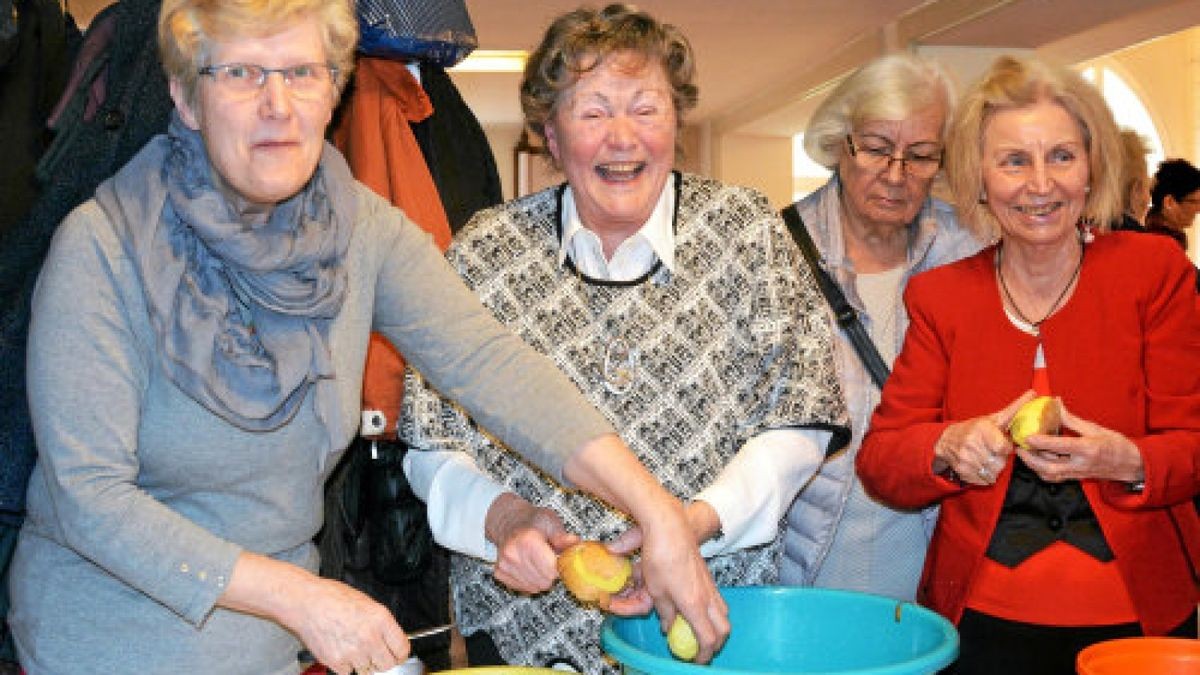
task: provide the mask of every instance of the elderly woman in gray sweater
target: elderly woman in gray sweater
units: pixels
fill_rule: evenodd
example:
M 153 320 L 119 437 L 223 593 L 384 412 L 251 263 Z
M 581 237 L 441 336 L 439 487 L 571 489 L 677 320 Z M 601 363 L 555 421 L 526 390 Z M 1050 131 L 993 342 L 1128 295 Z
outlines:
M 407 638 L 386 609 L 344 584 L 318 577 L 313 537 L 321 526 L 322 484 L 356 430 L 368 333 L 381 331 L 442 390 L 453 396 L 494 433 L 549 474 L 625 509 L 644 528 L 647 584 L 660 610 L 685 614 L 710 652 L 728 632 L 726 611 L 689 531 L 681 503 L 662 488 L 565 377 L 485 312 L 420 229 L 353 179 L 344 161 L 322 138 L 352 63 L 357 27 L 349 0 L 233 3 L 168 0 L 161 9 L 160 44 L 176 109 L 168 134 L 156 138 L 61 224 L 34 295 L 27 378 L 40 458 L 29 490 L 28 515 L 11 570 L 12 628 L 22 665 L 29 675 L 78 671 L 160 673 L 295 673 L 302 644 L 337 673 L 385 671 L 408 656 Z

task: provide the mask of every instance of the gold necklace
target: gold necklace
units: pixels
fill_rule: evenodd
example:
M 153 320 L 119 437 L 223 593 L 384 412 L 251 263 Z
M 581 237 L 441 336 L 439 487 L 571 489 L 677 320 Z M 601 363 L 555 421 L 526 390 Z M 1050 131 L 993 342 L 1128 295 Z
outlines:
M 1080 241 L 1080 250 L 1077 263 L 1067 282 L 1050 307 L 1040 320 L 1035 322 L 1026 317 L 1015 301 L 1005 281 L 1002 271 L 1003 240 L 998 247 L 995 262 L 995 268 L 1001 289 L 1006 300 L 1018 319 L 1031 327 L 1034 335 L 1040 338 L 1040 325 L 1046 321 L 1060 306 L 1072 286 L 1080 274 L 1085 250 L 1084 241 L 1081 234 Z

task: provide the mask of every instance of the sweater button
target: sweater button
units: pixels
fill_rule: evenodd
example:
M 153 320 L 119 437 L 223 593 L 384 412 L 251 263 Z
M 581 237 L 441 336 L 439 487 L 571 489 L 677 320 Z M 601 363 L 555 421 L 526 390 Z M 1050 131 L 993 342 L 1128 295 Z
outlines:
M 1056 531 L 1061 530 L 1063 526 L 1063 520 L 1058 516 L 1052 516 L 1046 521 L 1050 529 Z
M 105 111 L 102 117 L 102 123 L 105 129 L 111 131 L 119 129 L 125 122 L 125 116 L 120 110 L 114 109 L 110 109 Z

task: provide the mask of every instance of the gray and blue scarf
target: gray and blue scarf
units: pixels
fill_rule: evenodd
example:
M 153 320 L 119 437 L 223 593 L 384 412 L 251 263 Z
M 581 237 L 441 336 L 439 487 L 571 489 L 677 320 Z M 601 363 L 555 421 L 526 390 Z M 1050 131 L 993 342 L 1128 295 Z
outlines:
M 185 394 L 233 425 L 247 431 L 274 431 L 292 418 L 311 387 L 316 386 L 315 411 L 329 433 L 331 451 L 340 445 L 336 440 L 341 421 L 328 338 L 330 323 L 339 313 L 348 286 L 344 263 L 355 215 L 353 176 L 341 155 L 327 145 L 311 180 L 298 194 L 274 207 L 265 223 L 249 224 L 213 182 L 213 172 L 202 138 L 173 114 L 167 136 L 157 136 L 120 172 L 97 189 L 96 199 L 121 232 L 141 279 L 164 371 Z

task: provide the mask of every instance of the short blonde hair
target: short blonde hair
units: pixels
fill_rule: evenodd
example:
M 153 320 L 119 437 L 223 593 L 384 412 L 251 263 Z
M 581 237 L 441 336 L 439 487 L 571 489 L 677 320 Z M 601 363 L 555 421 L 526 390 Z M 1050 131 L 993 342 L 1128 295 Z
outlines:
M 1082 217 L 1097 228 L 1106 229 L 1121 213 L 1120 170 L 1121 144 L 1116 124 L 1101 94 L 1074 71 L 1035 60 L 1002 55 L 966 93 L 960 102 L 949 135 L 945 163 L 947 181 L 959 211 L 960 220 L 984 238 L 998 234 L 999 228 L 994 216 L 980 198 L 983 192 L 982 163 L 983 132 L 990 118 L 996 111 L 1027 107 L 1046 100 L 1060 105 L 1078 124 L 1088 153 L 1089 173 L 1089 190 Z
M 681 31 L 673 25 L 660 22 L 647 13 L 627 4 L 611 4 L 600 10 L 581 8 L 562 15 L 549 26 L 540 44 L 527 61 L 520 87 L 520 99 L 527 126 L 545 144 L 545 124 L 555 113 L 563 92 L 575 84 L 579 78 L 617 52 L 627 52 L 661 64 L 669 82 L 676 115 L 677 128 L 682 127 L 684 114 L 694 108 L 698 101 L 698 88 L 694 83 L 696 74 L 695 61 L 690 44 Z
M 199 78 L 198 69 L 208 65 L 213 41 L 238 37 L 253 37 L 270 35 L 296 20 L 314 16 L 321 26 L 326 58 L 338 71 L 337 84 L 339 92 L 353 70 L 355 48 L 358 38 L 357 20 L 350 0 L 164 0 L 159 14 L 158 40 L 161 57 L 167 77 L 180 82 L 189 101 L 194 101 Z
M 1149 194 L 1150 182 L 1148 163 L 1146 156 L 1150 150 L 1146 141 L 1138 132 L 1130 129 L 1122 129 L 1118 132 L 1121 146 L 1121 162 L 1120 183 L 1121 205 L 1123 214 L 1131 212 L 1131 197 L 1134 188 L 1139 185 L 1144 186 Z
M 942 104 L 945 110 L 944 135 L 949 123 L 954 96 L 953 86 L 941 67 L 934 62 L 910 53 L 897 53 L 880 57 L 864 65 L 840 82 L 815 111 L 806 129 L 803 143 L 807 153 L 816 163 L 833 170 L 840 161 L 846 136 L 865 122 L 877 120 L 903 120 L 936 104 Z

